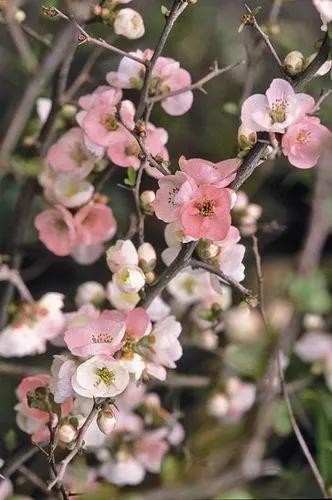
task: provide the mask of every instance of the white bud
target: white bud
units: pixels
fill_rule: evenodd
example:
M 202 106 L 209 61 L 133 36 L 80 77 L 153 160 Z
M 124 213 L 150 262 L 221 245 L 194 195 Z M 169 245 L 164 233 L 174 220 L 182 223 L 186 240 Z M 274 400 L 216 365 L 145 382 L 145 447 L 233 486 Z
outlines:
M 141 193 L 140 198 L 141 202 L 143 206 L 149 205 L 155 200 L 156 196 L 154 191 L 150 190 L 146 190 Z
M 129 39 L 137 39 L 143 36 L 145 32 L 144 24 L 142 16 L 134 10 L 130 8 L 124 8 L 119 11 L 115 20 L 114 25 L 114 30 L 116 34 L 124 36 Z
M 216 393 L 218 394 L 215 394 L 209 399 L 207 409 L 209 414 L 214 417 L 219 418 L 225 416 L 229 408 L 229 403 L 226 397 L 221 393 Z
M 287 55 L 284 60 L 283 66 L 286 71 L 289 75 L 294 76 L 301 72 L 303 70 L 304 64 L 304 56 L 301 52 L 297 51 L 292 51 L 287 54 Z
M 104 410 L 99 413 L 97 420 L 97 423 L 99 428 L 101 432 L 107 435 L 111 434 L 114 429 L 116 425 L 116 419 L 112 411 L 113 410 Z
M 201 239 L 198 244 L 197 251 L 199 255 L 202 260 L 207 260 L 215 258 L 219 254 L 220 250 L 220 249 L 213 241 L 206 239 Z
M 118 287 L 125 292 L 131 294 L 135 294 L 144 287 L 145 283 L 145 277 L 143 271 L 137 266 L 124 266 L 118 271 L 114 275 L 114 280 Z
M 252 147 L 256 142 L 257 140 L 257 133 L 246 127 L 242 124 L 241 124 L 238 130 L 238 142 L 240 146 L 240 148 L 245 150 Z
M 107 264 L 113 273 L 117 272 L 121 268 L 124 266 L 138 266 L 138 254 L 136 248 L 130 240 L 118 240 L 115 245 L 113 245 L 107 250 L 106 255 Z
M 21 23 L 25 21 L 26 17 L 26 15 L 24 11 L 20 9 L 16 10 L 16 11 L 14 15 L 14 18 L 17 23 Z
M 154 248 L 151 244 L 146 242 L 141 245 L 138 249 L 139 262 L 139 266 L 141 267 L 144 272 L 148 272 L 152 271 L 155 267 L 157 259 L 157 257 L 156 252 Z
M 70 443 L 75 439 L 77 435 L 77 431 L 73 425 L 69 424 L 64 424 L 59 428 L 58 435 L 60 441 L 66 444 Z
M 324 329 L 324 322 L 323 318 L 319 315 L 315 314 L 306 314 L 304 317 L 303 324 L 305 329 L 308 330 L 320 330 Z
M 76 291 L 75 302 L 78 307 L 90 303 L 97 306 L 101 304 L 104 300 L 106 296 L 105 290 L 103 286 L 99 283 L 95 281 L 88 281 L 79 286 Z

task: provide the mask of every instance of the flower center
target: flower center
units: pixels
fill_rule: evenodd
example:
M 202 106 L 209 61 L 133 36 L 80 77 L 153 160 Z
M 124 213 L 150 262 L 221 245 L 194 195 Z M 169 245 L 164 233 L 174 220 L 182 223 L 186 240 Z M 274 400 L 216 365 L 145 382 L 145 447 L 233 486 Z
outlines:
M 273 124 L 276 123 L 281 123 L 285 121 L 286 119 L 287 113 L 287 109 L 289 105 L 288 102 L 283 99 L 279 98 L 274 102 L 270 111 L 270 116 Z
M 88 159 L 86 152 L 84 150 L 79 142 L 76 142 L 73 146 L 70 152 L 69 157 L 75 161 L 81 166 L 83 162 L 87 161 Z
M 302 129 L 301 129 L 298 134 L 296 138 L 296 143 L 300 145 L 304 145 L 308 143 L 310 140 L 311 134 L 308 130 Z
M 139 152 L 140 154 L 140 149 L 137 143 L 133 142 L 132 141 L 125 149 L 125 154 L 128 156 L 138 156 Z
M 127 353 L 133 352 L 135 350 L 136 342 L 136 341 L 132 336 L 131 337 L 129 332 L 126 332 L 124 339 L 125 342 L 122 348 L 123 351 Z
M 98 335 L 92 335 L 92 339 L 93 343 L 111 343 L 113 339 L 113 338 L 110 334 L 101 332 L 102 333 L 98 333 Z
M 64 220 L 59 218 L 54 221 L 54 227 L 56 231 L 57 232 L 62 233 L 68 231 L 68 227 L 65 221 Z
M 118 126 L 118 122 L 116 118 L 113 114 L 104 114 L 101 118 L 100 122 L 103 127 L 109 132 L 111 132 L 117 130 Z
M 204 217 L 208 217 L 214 215 L 214 209 L 215 203 L 213 200 L 205 199 L 204 200 L 196 205 L 197 208 L 201 216 L 202 215 Z
M 107 387 L 109 387 L 114 383 L 115 377 L 115 373 L 111 370 L 110 370 L 105 366 L 101 368 L 97 368 L 96 373 L 96 374 L 99 379 L 96 384 L 97 387 L 100 383 L 104 383 Z

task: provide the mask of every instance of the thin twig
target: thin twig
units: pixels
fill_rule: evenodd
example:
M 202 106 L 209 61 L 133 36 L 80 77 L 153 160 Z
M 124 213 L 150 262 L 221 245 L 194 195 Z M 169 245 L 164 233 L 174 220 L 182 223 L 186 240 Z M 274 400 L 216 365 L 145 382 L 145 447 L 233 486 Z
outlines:
M 32 38 L 40 43 L 46 47 L 50 47 L 52 45 L 51 44 L 50 40 L 46 37 L 42 35 L 41 35 L 32 28 L 30 26 L 23 24 L 21 24 L 21 26 L 22 30 Z
M 135 206 L 137 217 L 137 229 L 139 245 L 142 245 L 144 242 L 144 226 L 145 218 L 144 214 L 141 209 L 140 202 L 140 189 L 142 177 L 146 161 L 142 161 L 140 165 L 137 175 L 135 186 L 133 189 L 133 195 Z
M 261 258 L 258 243 L 258 239 L 255 233 L 252 237 L 253 247 L 253 251 L 255 259 L 256 271 L 258 283 L 259 295 L 259 303 L 258 305 L 265 324 L 267 324 L 267 319 L 265 309 L 265 305 L 264 282 L 264 278 L 262 268 Z
M 82 69 L 76 78 L 65 93 L 62 98 L 61 103 L 64 104 L 71 101 L 76 93 L 85 82 L 89 79 L 91 71 L 95 63 L 100 55 L 102 51 L 100 47 L 96 47 L 91 53 L 87 59 Z
M 241 61 L 234 63 L 220 69 L 216 61 L 212 70 L 206 75 L 196 82 L 192 84 L 182 88 L 160 95 L 153 96 L 148 98 L 147 103 L 155 103 L 180 94 L 184 93 L 188 91 L 196 90 L 203 90 L 203 86 L 211 80 L 239 66 L 245 63 L 245 60 L 241 60 Z
M 169 14 L 166 19 L 165 25 L 155 49 L 152 57 L 150 61 L 148 61 L 147 69 L 145 73 L 144 81 L 140 96 L 140 97 L 135 116 L 135 122 L 142 118 L 144 111 L 148 101 L 149 87 L 155 65 L 163 50 L 167 41 L 169 35 L 177 19 L 185 9 L 188 5 L 188 3 L 181 0 L 174 0 L 171 10 Z
M 242 285 L 242 284 L 235 280 L 231 277 L 224 274 L 221 270 L 210 264 L 206 262 L 201 261 L 197 259 L 192 258 L 190 262 L 191 267 L 195 269 L 202 269 L 208 272 L 217 276 L 226 284 L 227 284 L 237 291 L 246 299 L 254 299 L 253 293 L 248 289 Z
M 37 60 L 32 50 L 20 24 L 21 23 L 16 22 L 14 16 L 17 7 L 14 2 L 9 2 L 5 9 L 5 19 L 7 26 L 9 32 L 22 59 L 24 64 L 29 72 L 33 72 L 37 66 Z
M 21 474 L 33 484 L 43 491 L 46 495 L 48 497 L 50 496 L 50 492 L 47 491 L 47 486 L 45 482 L 41 479 L 40 479 L 38 475 L 34 473 L 31 469 L 28 469 L 25 465 L 21 465 L 18 470 Z
M 146 66 L 146 62 L 142 59 L 117 47 L 110 44 L 101 38 L 96 38 L 91 36 L 78 22 L 73 16 L 69 16 L 65 14 L 60 10 L 54 7 L 52 8 L 56 11 L 59 16 L 64 19 L 72 23 L 81 34 L 84 38 L 81 43 L 89 42 L 123 56 L 133 60 L 145 66 Z
M 31 303 L 35 301 L 34 300 L 29 290 L 23 281 L 19 273 L 16 269 L 10 269 L 7 265 L 3 264 L 0 267 L 0 281 L 7 281 L 11 283 L 16 287 L 20 294 L 23 300 Z
M 319 99 L 317 101 L 315 106 L 313 110 L 313 113 L 315 113 L 319 111 L 322 104 L 331 94 L 332 93 L 332 89 L 326 89 L 321 95 Z

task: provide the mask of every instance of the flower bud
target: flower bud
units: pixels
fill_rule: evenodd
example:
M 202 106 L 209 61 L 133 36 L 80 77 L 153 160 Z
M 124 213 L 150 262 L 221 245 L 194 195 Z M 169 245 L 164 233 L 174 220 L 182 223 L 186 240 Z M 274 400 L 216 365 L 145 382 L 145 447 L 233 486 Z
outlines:
M 77 107 L 74 105 L 70 104 L 66 104 L 62 107 L 61 112 L 62 116 L 67 120 L 73 119 L 77 112 Z
M 106 257 L 107 263 L 112 272 L 115 273 L 121 268 L 128 265 L 131 266 L 138 266 L 138 254 L 134 245 L 130 240 L 117 240 L 117 242 L 108 249 L 106 253 Z
M 285 70 L 290 76 L 294 76 L 298 74 L 303 70 L 304 64 L 304 56 L 301 52 L 297 51 L 292 51 L 287 54 L 287 55 L 284 60 L 284 61 L 283 65 Z
M 21 23 L 25 21 L 26 17 L 26 13 L 23 10 L 19 9 L 15 11 L 14 18 L 17 23 Z
M 144 243 L 138 248 L 139 264 L 139 265 L 144 272 L 148 272 L 153 270 L 154 269 L 156 265 L 157 257 L 154 247 L 149 243 Z
M 79 286 L 76 291 L 75 302 L 78 307 L 89 303 L 97 306 L 101 304 L 105 299 L 106 295 L 104 288 L 101 284 L 95 281 L 88 281 Z
M 239 145 L 242 150 L 247 150 L 251 148 L 257 141 L 257 132 L 253 131 L 241 124 L 238 130 L 238 141 Z
M 214 417 L 219 418 L 225 416 L 229 408 L 229 403 L 226 397 L 221 393 L 216 393 L 218 394 L 215 394 L 209 399 L 207 409 L 209 414 Z
M 146 284 L 147 283 L 149 285 L 153 284 L 154 280 L 155 282 L 156 277 L 155 273 L 152 271 L 145 273 Z
M 124 36 L 129 39 L 137 39 L 143 36 L 145 32 L 144 24 L 143 19 L 139 13 L 134 10 L 130 8 L 124 8 L 119 11 L 115 20 L 114 25 L 114 30 L 116 34 Z
M 201 239 L 198 244 L 197 247 L 197 252 L 199 256 L 202 260 L 207 260 L 215 258 L 219 253 L 220 249 L 219 248 L 213 241 L 206 239 Z
M 303 322 L 303 325 L 306 330 L 320 330 L 324 329 L 324 322 L 323 318 L 319 315 L 315 314 L 305 314 Z
M 123 291 L 127 293 L 132 294 L 136 293 L 144 287 L 145 283 L 145 277 L 143 271 L 137 266 L 131 265 L 133 266 L 125 266 L 121 268 L 118 272 L 114 274 L 114 278 L 115 282 L 119 288 Z
M 107 435 L 111 434 L 114 429 L 116 425 L 116 419 L 111 409 L 106 409 L 108 410 L 101 410 L 99 414 L 97 419 L 97 423 L 99 428 L 101 432 Z
M 75 439 L 77 435 L 77 431 L 73 425 L 69 424 L 64 424 L 59 428 L 58 435 L 60 441 L 66 444 L 70 443 Z
M 154 191 L 150 190 L 146 190 L 141 193 L 140 198 L 142 208 L 145 213 L 149 214 L 153 214 L 154 210 L 151 204 L 154 202 L 156 196 Z

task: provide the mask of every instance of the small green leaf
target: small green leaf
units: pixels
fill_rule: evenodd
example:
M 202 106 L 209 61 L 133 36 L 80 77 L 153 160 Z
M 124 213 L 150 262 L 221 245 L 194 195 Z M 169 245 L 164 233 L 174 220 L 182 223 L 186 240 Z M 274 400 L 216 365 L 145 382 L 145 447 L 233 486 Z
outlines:
M 129 167 L 127 171 L 127 177 L 124 182 L 125 182 L 125 184 L 131 187 L 134 187 L 136 182 L 137 174 L 136 170 L 132 167 Z
M 161 12 L 164 16 L 168 14 L 169 10 L 166 6 L 162 5 L 161 8 Z
M 327 283 L 323 274 L 319 272 L 315 272 L 309 276 L 302 277 L 292 276 L 289 286 L 289 293 L 291 298 L 293 299 L 300 311 L 317 314 L 323 314 L 329 312 L 331 305 L 331 300 L 327 288 Z
M 280 399 L 275 402 L 273 408 L 273 427 L 277 435 L 282 437 L 286 436 L 290 434 L 292 429 L 291 426 L 285 402 Z
M 17 437 L 15 431 L 12 429 L 11 429 L 5 434 L 4 438 L 4 442 L 8 451 L 12 451 L 16 448 L 17 444 Z
M 79 424 L 79 422 L 77 418 L 76 417 L 72 417 L 69 419 L 69 423 L 76 429 L 78 428 Z
M 223 110 L 227 113 L 233 115 L 237 115 L 238 113 L 238 105 L 234 102 L 228 102 L 223 105 Z
M 227 365 L 231 367 L 241 375 L 251 377 L 258 380 L 264 373 L 268 355 L 268 347 L 266 343 L 261 343 L 257 342 L 254 344 L 232 344 L 227 347 L 224 354 L 224 359 Z
M 257 6 L 253 8 L 252 11 L 253 16 L 256 16 L 258 13 L 262 8 L 262 6 Z
M 245 26 L 245 23 L 241 23 L 238 29 L 238 33 L 241 33 L 243 30 Z

